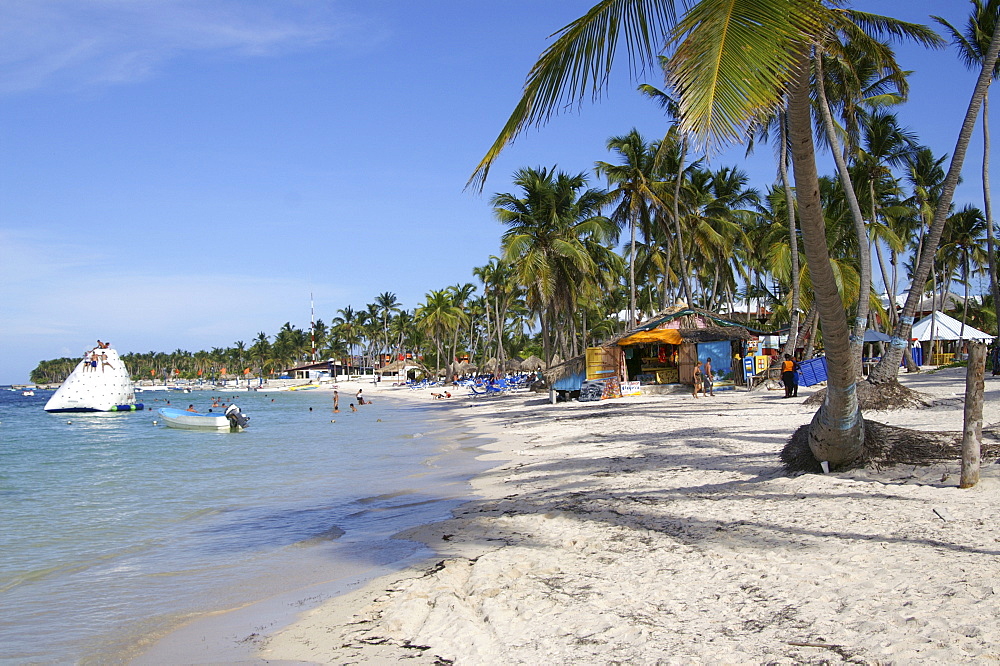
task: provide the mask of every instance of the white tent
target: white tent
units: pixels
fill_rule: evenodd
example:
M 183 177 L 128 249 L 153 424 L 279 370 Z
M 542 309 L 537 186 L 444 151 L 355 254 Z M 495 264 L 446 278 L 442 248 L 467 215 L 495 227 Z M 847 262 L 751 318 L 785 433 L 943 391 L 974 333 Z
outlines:
M 992 341 L 995 337 L 966 324 L 963 331 L 961 322 L 940 311 L 936 311 L 913 324 L 911 337 L 922 342 L 931 340 L 932 316 L 934 320 L 934 340 L 944 341 L 963 340 L 979 340 Z

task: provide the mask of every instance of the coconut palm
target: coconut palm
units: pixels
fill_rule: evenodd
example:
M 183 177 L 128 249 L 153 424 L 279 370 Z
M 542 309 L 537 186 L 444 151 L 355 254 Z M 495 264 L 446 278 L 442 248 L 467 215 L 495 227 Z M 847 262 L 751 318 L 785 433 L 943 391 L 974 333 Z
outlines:
M 946 20 L 938 16 L 931 17 L 946 28 L 959 52 L 960 59 L 968 69 L 983 68 L 993 34 L 1000 19 L 1000 0 L 971 0 L 972 9 L 963 30 L 959 30 Z M 989 87 L 987 87 L 982 100 L 983 132 L 983 152 L 982 175 L 989 275 L 991 295 L 994 303 L 1000 302 L 1000 281 L 998 270 L 995 228 L 992 215 L 991 192 L 989 181 L 990 130 L 989 125 Z M 1000 67 L 994 65 L 992 80 L 1000 76 Z
M 607 149 L 617 155 L 618 163 L 614 164 L 602 161 L 595 162 L 596 171 L 605 177 L 612 188 L 610 195 L 617 204 L 610 218 L 620 226 L 628 226 L 630 233 L 629 260 L 629 320 L 634 323 L 636 316 L 636 237 L 637 227 L 641 229 L 647 243 L 652 234 L 651 225 L 652 221 L 651 208 L 655 206 L 664 207 L 654 189 L 656 185 L 656 147 L 648 143 L 634 127 L 628 134 L 611 137 L 607 142 Z
M 948 172 L 943 182 L 941 195 L 934 210 L 933 220 L 924 242 L 924 247 L 913 275 L 909 292 L 893 334 L 889 349 L 883 354 L 879 363 L 869 375 L 868 381 L 875 384 L 894 381 L 910 334 L 917 306 L 923 295 L 923 287 L 932 268 L 937 248 L 950 212 L 953 195 L 960 179 L 962 166 L 979 111 L 992 80 L 996 75 L 998 55 L 1000 55 L 1000 21 L 994 27 L 989 44 L 980 63 L 980 72 L 956 144 Z
M 424 304 L 418 306 L 415 315 L 420 327 L 431 336 L 435 343 L 436 355 L 436 366 L 437 374 L 440 374 L 443 360 L 442 339 L 461 324 L 463 314 L 460 308 L 456 307 L 451 294 L 446 290 L 432 290 L 426 294 Z
M 383 345 L 380 349 L 388 351 L 390 347 L 389 342 L 389 322 L 394 314 L 400 311 L 400 303 L 394 293 L 390 292 L 383 292 L 376 297 L 375 304 L 378 307 L 377 316 L 382 326 L 383 340 Z
M 837 291 L 826 241 L 813 142 L 810 88 L 812 46 L 846 23 L 874 32 L 902 33 L 899 23 L 810 0 L 763 0 L 734 3 L 730 0 L 701 0 L 678 22 L 674 2 L 667 0 L 633 3 L 605 0 L 561 30 L 529 73 L 521 100 L 469 181 L 480 185 L 500 151 L 527 127 L 543 123 L 564 104 L 601 90 L 615 55 L 619 34 L 624 34 L 630 56 L 651 67 L 663 34 L 675 48 L 670 61 L 670 82 L 678 94 L 682 130 L 691 132 L 703 143 L 714 146 L 742 138 L 751 123 L 787 103 L 798 208 L 806 257 L 811 269 L 815 301 L 822 320 L 829 372 L 827 396 L 808 429 L 808 442 L 815 456 L 836 466 L 854 461 L 860 454 L 864 430 L 856 395 L 848 327 L 843 303 Z
M 599 214 L 600 208 L 610 200 L 606 191 L 586 187 L 586 179 L 583 174 L 572 175 L 545 169 L 524 168 L 515 173 L 514 183 L 521 188 L 522 196 L 506 193 L 494 195 L 491 200 L 496 217 L 508 227 L 502 237 L 504 260 L 513 266 L 514 279 L 526 290 L 527 305 L 539 315 L 546 362 L 551 360 L 554 343 L 565 356 L 575 335 L 574 309 L 582 293 L 607 274 L 601 272 L 601 267 L 615 264 L 609 245 L 616 232 L 613 222 Z
M 962 326 L 963 334 L 969 305 L 969 286 L 973 275 L 983 270 L 988 264 L 987 254 L 983 250 L 983 241 L 986 234 L 987 224 L 983 211 L 971 205 L 967 205 L 952 215 L 942 237 L 941 246 L 938 253 L 949 277 L 956 272 L 964 288 Z M 944 290 L 947 294 L 951 288 L 946 284 Z

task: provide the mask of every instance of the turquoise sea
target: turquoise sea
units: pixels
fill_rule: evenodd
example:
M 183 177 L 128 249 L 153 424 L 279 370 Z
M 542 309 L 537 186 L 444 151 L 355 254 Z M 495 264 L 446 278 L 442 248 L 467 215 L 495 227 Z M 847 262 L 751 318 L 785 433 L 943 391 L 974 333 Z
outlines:
M 468 498 L 468 478 L 485 465 L 475 461 L 477 441 L 463 433 L 460 421 L 434 408 L 376 395 L 374 404 L 333 415 L 329 391 L 215 393 L 147 391 L 139 397 L 148 407 L 193 405 L 207 412 L 212 394 L 234 399 L 251 418 L 250 428 L 240 433 L 197 432 L 154 426 L 155 410 L 124 414 L 48 414 L 41 409 L 52 392 L 38 390 L 33 398 L 0 389 L 0 660 L 4 663 L 123 662 L 184 621 L 206 612 L 235 608 L 321 582 L 343 589 L 432 553 L 424 545 L 390 538 L 400 530 L 449 517 L 450 510 Z

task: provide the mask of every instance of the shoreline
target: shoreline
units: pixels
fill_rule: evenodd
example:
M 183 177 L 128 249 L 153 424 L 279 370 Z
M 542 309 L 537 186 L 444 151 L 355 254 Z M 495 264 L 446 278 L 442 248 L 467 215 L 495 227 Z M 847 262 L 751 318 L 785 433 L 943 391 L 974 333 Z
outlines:
M 661 661 L 668 663 L 935 660 L 963 662 L 1000 658 L 1000 591 L 989 572 L 1000 562 L 995 506 L 1000 498 L 1000 464 L 984 464 L 981 484 L 971 490 L 957 490 L 959 462 L 824 475 L 785 476 L 777 456 L 796 426 L 809 422 L 815 410 L 800 403 L 814 391 L 805 387 L 797 400 L 786 401 L 766 392 L 720 392 L 714 399 L 675 395 L 553 405 L 539 395 L 456 401 L 448 409 L 464 409 L 476 436 L 492 436 L 480 459 L 497 464 L 471 480 L 477 498 L 457 508 L 452 519 L 397 534 L 429 544 L 438 555 L 305 612 L 295 623 L 262 639 L 257 659 L 303 663 L 357 663 L 405 659 L 430 665 L 440 659 L 466 663 Z M 872 420 L 923 430 L 961 431 L 964 369 L 899 376 L 902 383 L 935 397 L 935 408 L 865 414 Z M 1000 423 L 1000 381 L 987 378 L 984 425 Z
M 415 542 L 398 550 L 411 552 L 400 559 L 385 560 L 363 549 L 366 537 L 349 533 L 336 540 L 337 548 L 347 548 L 348 559 L 342 562 L 335 579 L 304 580 L 299 575 L 294 585 L 283 589 L 280 583 L 273 594 L 241 606 L 198 612 L 178 621 L 168 630 L 131 647 L 122 656 L 126 663 L 142 664 L 165 663 L 230 663 L 251 661 L 265 636 L 293 622 L 303 610 L 340 596 L 383 576 L 388 576 L 425 561 L 433 555 L 425 544 Z M 464 422 L 434 414 L 426 409 L 432 397 L 398 387 L 375 387 L 371 383 L 339 382 L 341 417 L 350 412 L 348 405 L 353 402 L 358 388 L 371 398 L 376 408 L 392 403 L 393 409 L 418 407 L 424 411 L 425 428 L 413 437 L 431 436 L 439 440 L 427 454 L 420 468 L 416 468 L 400 479 L 412 478 L 419 486 L 420 478 L 429 473 L 442 477 L 431 488 L 435 491 L 420 503 L 444 502 L 446 507 L 459 505 L 472 497 L 466 481 L 484 467 L 469 450 Z M 332 400 L 332 386 L 317 390 Z M 380 495 L 359 500 L 363 504 L 388 497 Z M 425 471 L 421 468 L 436 468 L 445 472 Z M 307 555 L 307 559 L 324 556 L 320 554 Z

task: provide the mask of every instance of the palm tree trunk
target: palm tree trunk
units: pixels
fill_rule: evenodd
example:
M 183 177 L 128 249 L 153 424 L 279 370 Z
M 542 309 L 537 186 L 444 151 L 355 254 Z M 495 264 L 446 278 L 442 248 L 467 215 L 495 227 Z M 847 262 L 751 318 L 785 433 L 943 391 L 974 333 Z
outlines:
M 543 353 L 547 367 L 551 366 L 552 357 L 551 342 L 549 338 L 548 325 L 548 319 L 546 315 L 546 309 L 543 308 L 540 312 L 540 321 L 543 346 Z
M 688 279 L 688 268 L 682 241 L 683 235 L 679 212 L 679 203 L 682 181 L 685 169 L 684 164 L 686 158 L 687 138 L 682 139 L 672 205 L 672 210 L 678 247 L 678 257 L 681 270 L 681 285 L 686 303 L 690 308 L 692 301 Z
M 818 316 L 815 303 L 810 308 L 802 325 L 801 330 L 799 335 L 800 339 L 808 339 L 808 344 L 804 346 L 803 360 L 811 360 L 815 354 L 815 339 L 818 329 Z
M 630 246 L 629 273 L 629 281 L 630 297 L 629 312 L 630 326 L 634 326 L 636 322 L 636 292 L 635 269 L 636 247 L 636 227 L 634 219 L 630 219 L 630 233 L 631 237 Z
M 860 208 L 847 165 L 839 146 L 825 90 L 821 51 L 817 51 L 814 58 L 816 69 L 816 84 L 825 132 L 830 143 L 840 179 L 850 208 L 859 250 L 859 296 L 850 343 L 854 359 L 855 377 L 861 377 L 863 341 L 866 328 L 872 280 L 871 256 L 869 240 L 864 218 Z
M 923 287 L 933 264 L 937 248 L 947 220 L 955 190 L 959 180 L 963 163 L 979 111 L 988 90 L 1000 50 L 1000 21 L 994 30 L 988 51 L 984 57 L 981 71 L 966 113 L 947 175 L 936 208 L 931 228 L 925 240 L 925 245 L 911 282 L 911 287 L 892 338 L 889 349 L 868 377 L 868 381 L 876 384 L 895 381 L 902 355 L 911 331 L 917 306 L 922 297 Z
M 791 311 L 789 333 L 783 352 L 794 356 L 798 343 L 799 314 L 801 301 L 801 290 L 798 245 L 798 236 L 796 228 L 795 208 L 792 189 L 788 175 L 787 113 L 783 112 L 779 116 L 781 145 L 779 160 L 779 171 L 783 186 L 786 202 L 789 230 L 791 269 Z
M 895 298 L 892 282 L 889 276 L 888 264 L 885 260 L 884 255 L 880 241 L 876 239 L 874 242 L 878 263 L 886 293 L 886 295 L 889 305 L 888 311 L 889 315 L 890 325 L 894 323 L 893 319 L 894 309 L 892 306 Z
M 993 304 L 995 311 L 1000 312 L 1000 278 L 998 278 L 998 271 L 996 245 L 995 231 L 991 203 L 991 189 L 989 185 L 989 173 L 990 137 L 988 117 L 988 88 L 983 100 L 983 132 L 984 146 L 983 169 L 984 209 L 987 225 L 987 239 L 988 267 Z M 998 317 L 997 333 L 1000 334 L 1000 317 Z
M 808 443 L 813 454 L 820 462 L 827 461 L 836 467 L 851 463 L 860 457 L 864 435 L 864 424 L 858 404 L 850 332 L 842 299 L 838 291 L 827 245 L 825 222 L 821 201 L 812 134 L 811 105 L 809 92 L 810 72 L 808 52 L 798 54 L 797 71 L 789 93 L 789 125 L 797 199 L 804 249 L 812 277 L 814 301 L 822 321 L 828 373 L 827 393 L 823 404 L 814 416 L 809 428 Z

